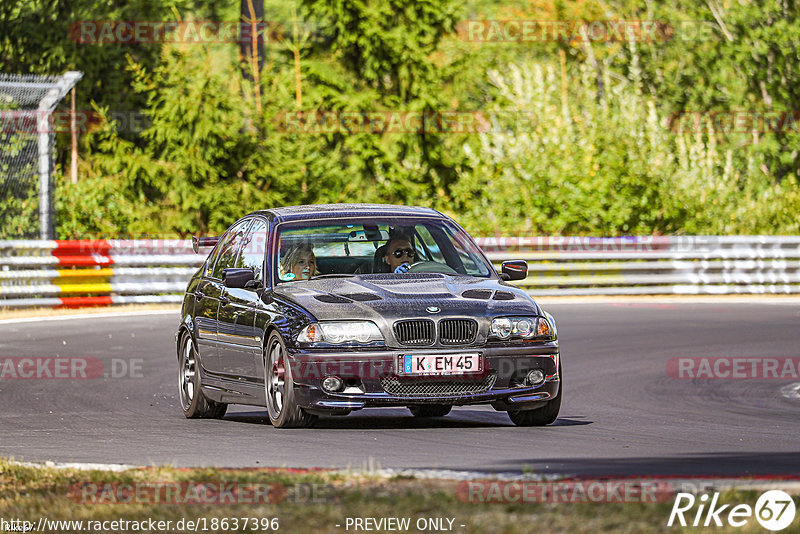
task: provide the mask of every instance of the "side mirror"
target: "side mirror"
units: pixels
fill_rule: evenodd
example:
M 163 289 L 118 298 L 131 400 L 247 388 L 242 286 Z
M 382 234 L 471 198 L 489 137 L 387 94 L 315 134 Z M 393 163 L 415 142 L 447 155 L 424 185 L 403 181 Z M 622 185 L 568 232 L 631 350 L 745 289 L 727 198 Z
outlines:
M 528 266 L 526 261 L 522 260 L 511 260 L 502 262 L 501 271 L 501 278 L 506 281 L 515 280 L 524 280 L 527 276 Z
M 264 287 L 263 283 L 259 280 L 251 280 L 247 282 L 246 281 L 244 288 L 246 289 L 255 290 L 257 291 L 263 289 Z
M 212 247 L 216 245 L 219 240 L 219 237 L 202 237 L 192 236 L 192 247 L 195 254 L 199 253 L 199 248 Z
M 247 285 L 255 281 L 255 273 L 253 269 L 245 268 L 228 268 L 223 270 L 223 275 L 222 277 L 224 285 L 229 288 L 247 288 Z

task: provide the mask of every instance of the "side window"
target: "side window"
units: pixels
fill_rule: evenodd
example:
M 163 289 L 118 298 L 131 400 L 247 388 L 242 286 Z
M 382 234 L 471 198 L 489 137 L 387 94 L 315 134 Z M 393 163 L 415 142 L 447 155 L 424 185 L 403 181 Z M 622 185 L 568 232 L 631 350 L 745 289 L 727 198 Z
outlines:
M 218 245 L 213 249 L 211 254 L 207 261 L 205 266 L 203 276 L 211 276 L 212 271 L 219 254 L 218 254 L 221 247 L 222 243 L 218 243 Z
M 255 273 L 255 278 L 258 280 L 264 279 L 262 275 L 267 242 L 267 224 L 264 220 L 256 219 L 243 241 L 240 253 L 236 261 L 235 267 L 240 268 L 252 268 Z
M 219 250 L 217 254 L 217 260 L 212 272 L 211 276 L 218 279 L 222 278 L 223 269 L 235 266 L 234 264 L 238 250 L 238 246 L 241 242 L 247 228 L 250 224 L 251 220 L 245 220 L 232 227 L 226 235 L 224 241 L 220 243 Z
M 227 233 L 220 238 L 220 240 L 212 251 L 210 256 L 207 262 L 204 275 L 209 277 L 211 276 L 215 265 L 220 255 L 221 250 L 226 246 L 227 241 L 229 241 L 233 233 Z

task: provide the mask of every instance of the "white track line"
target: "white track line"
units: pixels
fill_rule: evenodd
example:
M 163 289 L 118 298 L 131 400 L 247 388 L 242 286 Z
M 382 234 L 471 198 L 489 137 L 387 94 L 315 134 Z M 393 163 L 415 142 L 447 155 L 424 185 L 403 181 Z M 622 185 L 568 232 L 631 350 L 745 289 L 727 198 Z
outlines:
M 59 463 L 48 461 L 39 463 L 14 461 L 13 460 L 8 462 L 14 465 L 26 467 L 37 468 L 72 469 L 85 471 L 87 470 L 121 472 L 133 469 L 139 469 L 140 466 L 121 464 L 84 463 Z
M 138 316 L 157 315 L 170 314 L 177 315 L 181 312 L 176 308 L 175 310 L 150 310 L 136 311 L 87 314 L 61 315 L 55 316 L 33 317 L 6 319 L 0 320 L 0 325 L 9 324 L 64 320 L 81 319 L 106 318 Z

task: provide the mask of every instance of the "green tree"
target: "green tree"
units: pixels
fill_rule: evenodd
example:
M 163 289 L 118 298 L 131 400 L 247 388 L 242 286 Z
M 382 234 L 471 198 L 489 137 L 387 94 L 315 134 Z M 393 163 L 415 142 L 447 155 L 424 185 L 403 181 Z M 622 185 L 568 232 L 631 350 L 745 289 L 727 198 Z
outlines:
M 130 55 L 139 63 L 151 67 L 157 62 L 162 44 L 157 42 L 106 43 L 81 42 L 80 23 L 127 21 L 160 21 L 175 20 L 177 12 L 179 17 L 218 18 L 225 2 L 218 0 L 203 2 L 192 0 L 138 0 L 111 3 L 99 0 L 6 0 L 0 3 L 0 73 L 60 74 L 67 70 L 79 70 L 86 73 L 79 86 L 80 100 L 85 105 L 92 101 L 121 110 L 137 109 L 143 101 L 131 90 L 133 78 L 125 68 L 127 64 L 126 56 Z
M 347 74 L 342 79 L 351 86 L 345 93 L 322 92 L 317 105 L 344 110 L 378 110 L 428 112 L 452 109 L 452 102 L 447 100 L 443 87 L 456 75 L 448 58 L 437 56 L 444 37 L 453 32 L 459 17 L 458 3 L 451 0 L 444 1 L 424 0 L 409 2 L 399 0 L 363 2 L 304 0 L 301 13 L 318 31 L 308 50 L 312 60 L 333 61 Z M 377 185 L 379 198 L 405 203 L 430 204 L 447 201 L 450 187 L 456 179 L 453 156 L 457 155 L 447 133 L 425 132 L 390 136 L 358 135 L 345 139 L 335 136 L 330 140 L 364 162 L 361 172 L 365 183 Z M 308 80 L 312 85 L 325 86 L 330 80 L 315 76 L 317 69 L 312 69 Z M 369 95 L 369 100 L 359 97 L 357 93 Z

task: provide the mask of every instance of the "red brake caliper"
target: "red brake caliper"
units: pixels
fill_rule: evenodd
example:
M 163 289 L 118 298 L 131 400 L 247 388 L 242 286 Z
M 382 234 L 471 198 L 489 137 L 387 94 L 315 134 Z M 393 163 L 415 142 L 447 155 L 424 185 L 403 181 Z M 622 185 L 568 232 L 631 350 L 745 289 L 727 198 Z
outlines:
M 285 376 L 285 369 L 283 363 L 283 356 L 282 354 L 279 361 L 274 363 L 272 370 L 273 374 L 276 378 L 280 380 L 284 380 Z

